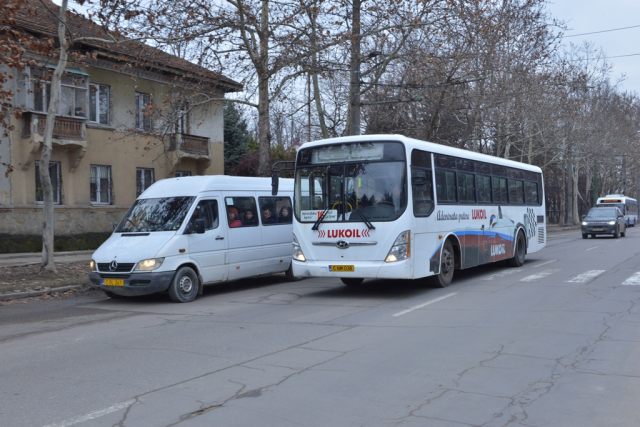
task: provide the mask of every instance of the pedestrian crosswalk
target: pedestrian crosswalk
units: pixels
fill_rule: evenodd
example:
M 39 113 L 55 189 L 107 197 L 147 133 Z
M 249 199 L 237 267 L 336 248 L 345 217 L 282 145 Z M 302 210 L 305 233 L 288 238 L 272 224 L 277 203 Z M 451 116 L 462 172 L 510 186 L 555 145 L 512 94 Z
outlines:
M 521 278 L 516 280 L 520 282 L 532 283 L 542 281 L 546 279 L 553 280 L 552 276 L 564 270 L 560 269 L 544 269 L 533 274 L 529 274 Z M 561 280 L 566 283 L 587 283 L 593 281 L 607 272 L 607 270 L 588 270 L 566 280 Z M 491 281 L 518 273 L 531 272 L 535 270 L 515 269 L 505 269 L 495 273 L 481 277 L 479 280 L 486 281 Z M 629 286 L 640 286 L 640 272 L 636 272 L 630 276 L 618 282 L 620 285 Z

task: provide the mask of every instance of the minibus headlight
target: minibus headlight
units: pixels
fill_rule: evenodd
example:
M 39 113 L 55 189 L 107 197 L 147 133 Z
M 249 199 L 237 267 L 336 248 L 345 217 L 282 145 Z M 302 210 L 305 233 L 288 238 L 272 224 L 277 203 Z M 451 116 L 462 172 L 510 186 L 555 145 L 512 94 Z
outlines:
M 97 267 L 95 266 L 97 266 L 96 262 L 92 259 L 91 258 L 90 265 L 90 270 L 93 271 L 97 271 Z
M 589 224 L 585 221 L 583 221 L 582 224 L 584 226 L 588 225 Z
M 300 246 L 295 234 L 293 236 L 293 243 L 292 241 L 293 247 L 292 258 L 295 260 L 302 262 L 306 262 L 306 259 Z
M 616 221 L 611 221 L 607 224 L 611 225 L 615 225 L 616 223 Z
M 407 230 L 401 233 L 397 238 L 387 256 L 384 262 L 394 262 L 410 258 L 410 231 Z
M 163 264 L 164 258 L 155 258 L 153 259 L 149 259 L 143 260 L 139 262 L 138 263 L 135 269 L 137 271 L 152 271 L 158 268 Z

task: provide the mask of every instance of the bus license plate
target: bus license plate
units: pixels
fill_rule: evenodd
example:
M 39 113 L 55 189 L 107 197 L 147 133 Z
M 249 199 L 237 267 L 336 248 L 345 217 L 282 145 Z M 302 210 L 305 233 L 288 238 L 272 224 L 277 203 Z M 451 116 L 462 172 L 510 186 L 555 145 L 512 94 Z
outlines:
M 329 265 L 328 269 L 329 269 L 330 272 L 354 272 L 354 265 Z
M 104 286 L 124 286 L 124 280 L 122 279 L 104 279 Z

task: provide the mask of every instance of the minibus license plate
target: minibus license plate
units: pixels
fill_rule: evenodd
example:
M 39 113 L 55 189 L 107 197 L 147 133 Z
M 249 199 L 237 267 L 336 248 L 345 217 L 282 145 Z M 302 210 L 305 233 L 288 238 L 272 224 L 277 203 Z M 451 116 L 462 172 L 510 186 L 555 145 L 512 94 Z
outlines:
M 329 265 L 329 271 L 334 272 L 354 272 L 354 265 Z
M 124 286 L 124 280 L 122 279 L 105 279 L 104 282 L 104 286 Z

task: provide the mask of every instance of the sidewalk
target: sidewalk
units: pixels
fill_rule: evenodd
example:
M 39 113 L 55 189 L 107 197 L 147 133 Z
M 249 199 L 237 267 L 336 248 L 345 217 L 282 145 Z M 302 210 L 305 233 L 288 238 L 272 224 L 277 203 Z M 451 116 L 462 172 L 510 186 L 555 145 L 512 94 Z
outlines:
M 36 253 L 20 253 L 0 254 L 0 267 L 23 266 L 21 265 L 40 264 L 42 257 L 42 252 L 38 252 Z M 57 263 L 68 263 L 84 261 L 88 264 L 94 251 L 95 250 L 88 250 L 84 251 L 62 252 L 54 252 L 54 261 Z

